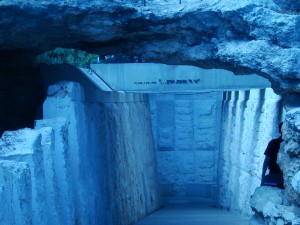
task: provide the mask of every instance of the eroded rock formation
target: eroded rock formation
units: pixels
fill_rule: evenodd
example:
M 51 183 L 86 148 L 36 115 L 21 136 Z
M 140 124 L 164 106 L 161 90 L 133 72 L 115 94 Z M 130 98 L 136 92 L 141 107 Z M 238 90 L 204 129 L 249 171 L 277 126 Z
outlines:
M 288 9 L 282 1 L 277 1 L 278 5 L 270 0 L 259 1 L 249 0 L 234 2 L 227 0 L 212 0 L 184 1 L 180 4 L 176 1 L 148 1 L 145 7 L 140 2 L 118 1 L 111 2 L 106 0 L 85 2 L 77 1 L 19 1 L 1 1 L 0 6 L 1 13 L 0 20 L 1 27 L 0 38 L 1 66 L 31 64 L 36 55 L 59 46 L 86 50 L 100 55 L 107 54 L 121 54 L 138 55 L 150 62 L 156 62 L 170 64 L 179 64 L 194 65 L 205 68 L 225 68 L 238 73 L 245 73 L 254 72 L 270 79 L 276 91 L 300 92 L 299 82 L 300 28 L 300 17 L 297 13 L 297 2 L 293 2 L 294 7 Z
M 300 205 L 299 198 L 300 200 L 300 195 L 297 190 L 293 187 L 292 182 L 293 178 L 296 174 L 296 173 L 300 171 L 300 145 L 299 147 L 300 139 L 300 122 L 299 124 L 300 118 L 300 111 L 298 107 L 294 109 L 289 111 L 286 115 L 286 122 L 283 127 L 283 133 L 284 145 L 281 149 L 279 155 L 279 162 L 284 174 L 284 180 L 287 198 L 290 204 L 294 205 L 299 207 Z

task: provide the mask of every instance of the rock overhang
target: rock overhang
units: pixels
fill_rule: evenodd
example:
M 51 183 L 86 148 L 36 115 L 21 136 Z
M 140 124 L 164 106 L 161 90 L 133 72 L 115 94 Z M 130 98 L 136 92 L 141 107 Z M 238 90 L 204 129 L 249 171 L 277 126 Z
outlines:
M 59 2 L 53 0 L 40 2 L 32 1 L 5 1 L 0 3 L 1 14 L 0 18 L 1 30 L 0 48 L 1 54 L 1 67 L 31 65 L 36 55 L 59 46 L 63 47 L 80 49 L 101 55 L 114 54 L 141 55 L 147 62 L 154 62 L 177 65 L 192 65 L 204 68 L 218 68 L 230 70 L 237 74 L 250 73 L 255 73 L 270 80 L 277 93 L 300 92 L 300 72 L 300 17 L 297 13 L 284 11 L 271 0 L 262 1 L 246 0 L 233 3 L 227 0 L 217 1 L 210 1 L 206 0 L 179 4 L 177 2 L 165 3 L 150 1 L 146 6 L 125 2 L 118 1 L 111 3 L 104 1 L 92 1 L 85 3 L 75 1 Z

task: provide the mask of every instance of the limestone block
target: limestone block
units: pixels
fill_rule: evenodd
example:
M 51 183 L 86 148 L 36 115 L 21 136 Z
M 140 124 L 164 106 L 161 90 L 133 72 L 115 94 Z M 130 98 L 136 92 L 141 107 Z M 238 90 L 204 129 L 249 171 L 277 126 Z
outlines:
M 213 169 L 215 166 L 215 160 L 217 156 L 217 151 L 197 151 L 196 153 L 195 151 L 196 170 L 197 168 L 202 169 Z
M 179 151 L 181 152 L 157 152 L 157 161 L 158 179 L 159 183 L 165 184 L 168 183 L 179 183 L 183 184 L 188 181 L 191 182 L 195 180 L 195 176 L 194 171 L 195 163 L 194 156 L 193 152 Z
M 216 174 L 214 170 L 212 169 L 214 168 L 210 168 L 208 169 L 196 169 L 195 172 L 196 181 L 200 183 L 207 183 L 211 184 L 215 183 L 216 178 Z
M 295 131 L 300 132 L 300 108 L 295 108 L 291 110 L 286 114 L 286 121 L 289 127 L 293 128 Z
M 215 144 L 216 140 L 215 139 L 216 135 L 216 131 L 215 130 L 207 129 L 196 129 L 194 130 L 195 134 L 195 148 L 198 150 L 211 150 L 215 149 Z
M 19 182 L 30 185 L 31 189 L 26 191 L 30 195 L 23 199 L 25 203 L 30 201 L 31 207 L 29 207 L 31 216 L 32 220 L 31 224 L 47 224 L 49 223 L 58 224 L 58 210 L 53 208 L 57 204 L 54 204 L 55 200 L 55 180 L 53 175 L 53 171 L 51 155 L 51 151 L 53 143 L 52 129 L 48 127 L 40 130 L 23 129 L 15 132 L 8 132 L 5 137 L 1 141 L 1 148 L 2 148 L 8 145 L 12 147 L 6 151 L 0 157 L 3 160 L 7 159 L 22 163 L 22 162 L 26 162 L 30 171 L 30 176 L 25 178 L 27 179 Z M 18 184 L 13 184 L 13 188 L 18 187 Z M 15 202 L 22 206 L 22 202 Z M 23 211 L 22 216 L 27 216 Z M 13 219 L 18 218 L 15 215 Z M 46 178 L 45 174 L 49 175 Z
M 24 162 L 19 162 L 11 160 L 0 160 L 0 182 L 1 184 L 0 191 L 1 208 L 0 213 L 0 220 L 1 224 L 14 224 L 18 225 L 29 224 L 33 224 L 33 217 L 31 209 L 32 205 L 31 178 L 31 172 L 28 163 Z
M 208 129 L 215 130 L 217 127 L 216 121 L 219 119 L 215 117 L 217 116 L 215 115 L 210 115 L 212 116 L 202 117 L 196 117 L 194 118 L 195 124 L 195 129 L 200 130 L 204 130 L 203 132 Z
M 298 171 L 294 176 L 292 179 L 292 185 L 295 191 L 297 191 L 300 195 L 300 171 Z
M 263 212 L 265 205 L 269 202 L 271 202 L 275 204 L 282 204 L 283 202 L 283 194 L 282 190 L 277 188 L 266 186 L 259 186 L 261 187 L 257 187 L 253 195 L 252 195 L 250 200 L 250 204 L 253 210 L 259 214 Z
M 46 146 L 53 142 L 52 146 L 49 146 L 51 152 L 44 158 L 45 168 L 50 167 L 45 170 L 45 174 L 48 185 L 47 184 L 48 188 L 52 186 L 53 190 L 50 190 L 55 192 L 55 197 L 53 197 L 53 194 L 47 196 L 51 206 L 55 206 L 58 208 L 52 211 L 58 210 L 61 212 L 60 223 L 64 223 L 66 224 L 73 220 L 73 214 L 75 205 L 74 202 L 74 198 L 72 194 L 73 188 L 71 177 L 70 161 L 72 157 L 72 153 L 68 147 L 68 143 L 67 139 L 68 133 L 68 124 L 65 118 L 61 117 L 59 118 L 47 119 L 36 121 L 35 129 L 40 129 L 44 127 L 52 127 L 53 133 L 53 139 L 50 143 L 49 136 L 43 135 L 42 143 L 43 141 Z M 55 203 L 51 203 L 51 201 L 55 201 Z M 51 182 L 56 182 L 54 183 L 50 185 Z
M 159 202 L 156 184 L 156 180 L 155 167 L 156 169 L 155 157 L 151 135 L 150 116 L 147 110 L 147 104 L 143 102 L 134 102 L 130 103 L 106 104 L 104 108 L 105 112 L 105 124 L 107 131 L 101 132 L 104 136 L 104 149 L 107 153 L 109 162 L 109 166 L 108 170 L 110 183 L 106 194 L 113 197 L 108 199 L 110 205 L 112 205 L 112 224 L 130 224 L 138 220 L 144 215 L 149 213 L 157 208 Z M 161 153 L 170 153 L 168 152 L 158 152 Z
M 291 206 L 286 206 L 278 204 L 271 202 L 269 202 L 264 206 L 263 211 L 263 216 L 264 216 L 267 223 L 268 224 L 285 225 L 290 224 L 295 225 L 299 224 L 300 220 L 300 208 L 295 207 Z
M 174 150 L 174 136 L 173 129 L 171 128 L 166 128 L 160 127 L 158 131 L 159 133 L 157 142 L 159 147 L 159 150 L 162 151 L 170 151 Z
M 175 110 L 177 111 L 175 111 L 177 115 L 188 115 L 192 114 L 194 110 L 193 109 L 193 102 L 189 100 L 179 100 L 175 101 Z
M 215 110 L 216 104 L 215 100 L 213 99 L 211 100 L 195 100 L 194 106 L 195 104 L 195 115 L 198 116 L 208 116 L 212 115 Z
M 193 151 L 194 149 L 194 135 L 193 122 L 186 122 L 184 123 L 180 122 L 176 122 L 175 139 L 175 146 L 176 150 L 182 150 Z

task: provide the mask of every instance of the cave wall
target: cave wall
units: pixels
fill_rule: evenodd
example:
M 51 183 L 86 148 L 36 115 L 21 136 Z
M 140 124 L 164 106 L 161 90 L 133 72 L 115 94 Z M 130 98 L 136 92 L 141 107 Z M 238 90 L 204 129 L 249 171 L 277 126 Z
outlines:
M 284 175 L 285 188 L 285 192 L 284 192 L 286 200 L 285 200 L 284 204 L 290 205 L 298 207 L 298 216 L 300 213 L 300 175 L 299 177 L 300 171 L 300 159 L 299 161 L 300 155 L 300 107 L 295 108 L 291 109 L 286 113 L 285 121 L 282 129 L 283 131 L 283 136 L 284 144 L 279 151 L 278 162 L 283 171 Z M 296 104 L 297 102 L 299 107 L 299 100 L 298 100 L 293 103 Z M 299 97 L 297 95 L 297 100 Z
M 281 97 L 275 94 L 270 88 L 265 89 L 256 89 L 248 91 L 238 91 L 224 92 L 223 98 L 222 115 L 222 124 L 218 173 L 218 188 L 219 194 L 218 201 L 221 206 L 231 210 L 251 215 L 252 211 L 249 202 L 251 196 L 258 185 L 260 187 L 262 166 L 264 158 L 264 152 L 270 140 L 279 136 L 278 131 L 278 125 L 281 120 L 282 114 L 282 104 Z
M 157 192 L 155 159 L 150 122 L 149 108 L 146 96 L 139 94 L 106 93 L 97 91 L 85 90 L 77 83 L 63 82 L 49 87 L 48 96 L 44 104 L 44 119 L 36 122 L 35 129 L 24 129 L 5 133 L 0 142 L 0 198 L 4 206 L 0 211 L 0 224 L 37 224 L 106 224 L 131 224 L 159 207 L 159 197 Z
M 217 171 L 218 159 L 221 110 L 221 104 L 222 92 L 208 92 L 210 93 L 176 94 L 150 94 L 150 104 L 157 162 L 157 167 L 159 190 L 165 201 L 171 200 L 175 198 L 203 197 L 210 198 L 216 198 Z
M 283 171 L 284 183 L 284 190 L 272 187 L 267 187 L 263 186 L 256 189 L 251 199 L 250 203 L 255 213 L 251 218 L 250 225 L 262 225 L 269 224 L 267 225 L 280 224 L 300 224 L 300 210 L 299 206 L 300 192 L 300 162 L 299 131 L 300 112 L 299 105 L 299 95 L 295 94 L 289 94 L 284 97 L 283 105 L 286 112 L 282 128 L 282 135 L 283 141 L 280 148 L 277 161 Z

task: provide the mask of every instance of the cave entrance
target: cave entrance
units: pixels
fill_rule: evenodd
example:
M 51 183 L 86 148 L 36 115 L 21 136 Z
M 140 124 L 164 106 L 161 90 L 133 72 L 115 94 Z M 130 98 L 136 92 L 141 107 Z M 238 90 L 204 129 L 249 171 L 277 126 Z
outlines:
M 30 68 L 25 68 L 6 71 L 1 71 L 0 76 L 0 138 L 5 130 L 15 130 L 26 127 L 33 128 L 35 119 L 42 119 L 42 105 L 45 98 L 45 93 L 43 81 L 42 77 L 39 70 L 28 67 Z

